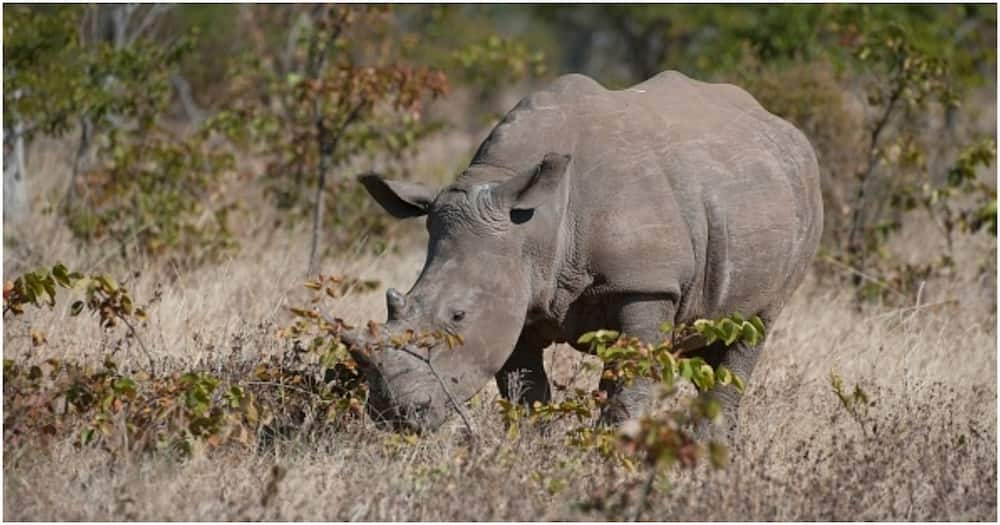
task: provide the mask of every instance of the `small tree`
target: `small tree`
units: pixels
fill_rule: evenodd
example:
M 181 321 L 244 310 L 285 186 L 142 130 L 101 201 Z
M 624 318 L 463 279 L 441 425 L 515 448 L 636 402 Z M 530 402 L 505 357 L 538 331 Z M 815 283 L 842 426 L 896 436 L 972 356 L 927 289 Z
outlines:
M 419 121 L 423 100 L 443 95 L 449 86 L 442 72 L 395 62 L 385 53 L 371 53 L 363 47 L 362 32 L 376 31 L 387 23 L 387 9 L 350 6 L 316 6 L 306 9 L 282 7 L 274 15 L 288 22 L 288 46 L 280 57 L 267 51 L 266 41 L 259 41 L 252 55 L 237 66 L 232 102 L 216 120 L 225 121 L 233 136 L 249 143 L 268 159 L 267 180 L 280 208 L 304 211 L 305 186 L 312 185 L 312 239 L 309 256 L 309 273 L 314 273 L 328 203 L 335 211 L 331 217 L 335 224 L 348 227 L 333 242 L 347 243 L 362 229 L 347 222 L 359 219 L 357 211 L 363 200 L 347 176 L 330 180 L 333 171 L 358 154 L 379 152 L 394 155 L 408 149 L 429 129 Z
M 18 6 L 5 9 L 5 121 L 23 129 L 27 141 L 39 134 L 61 137 L 75 127 L 81 133 L 61 212 L 73 232 L 83 240 L 113 239 L 124 256 L 133 245 L 141 252 L 155 255 L 177 251 L 195 263 L 232 246 L 226 223 L 226 203 L 212 209 L 205 204 L 218 186 L 220 175 L 230 167 L 230 154 L 208 147 L 209 129 L 181 138 L 163 122 L 172 101 L 170 78 L 193 43 L 193 32 L 164 45 L 150 38 L 148 31 L 163 9 L 158 7 L 108 6 L 38 8 Z M 98 159 L 92 163 L 84 161 L 94 145 Z

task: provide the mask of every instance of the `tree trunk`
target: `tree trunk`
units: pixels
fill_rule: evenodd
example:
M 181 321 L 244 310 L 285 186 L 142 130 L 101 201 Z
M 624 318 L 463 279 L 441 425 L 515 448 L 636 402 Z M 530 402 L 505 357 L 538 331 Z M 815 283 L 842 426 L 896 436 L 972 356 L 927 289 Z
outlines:
M 25 125 L 18 119 L 14 125 L 13 129 L 3 128 L 4 155 L 5 159 L 3 174 L 3 219 L 5 223 L 9 220 L 16 220 L 23 217 L 28 208 L 27 201 L 24 143 L 23 136 Z
M 179 99 L 186 114 L 193 125 L 198 127 L 205 119 L 205 113 L 197 104 L 192 94 L 190 84 L 178 71 L 171 75 L 170 80 L 178 95 Z
M 323 124 L 319 124 L 319 134 L 318 139 L 320 151 L 320 156 L 318 170 L 318 180 L 316 189 L 311 243 L 307 275 L 312 275 L 318 271 L 317 265 L 318 261 L 317 256 L 319 241 L 319 236 L 322 228 L 325 203 L 324 198 L 326 179 L 332 159 L 334 146 L 331 142 L 329 131 Z
M 77 183 L 79 175 L 85 168 L 87 153 L 89 152 L 92 133 L 92 123 L 88 117 L 82 116 L 80 119 L 80 138 L 74 163 L 70 178 L 69 185 L 63 199 L 62 206 L 63 210 L 70 210 L 74 202 L 76 195 Z
M 870 134 L 868 153 L 868 160 L 866 168 L 861 174 L 853 207 L 850 230 L 848 235 L 847 252 L 851 258 L 851 262 L 859 271 L 864 271 L 866 266 L 866 252 L 865 233 L 866 227 L 871 218 L 866 215 L 870 212 L 867 208 L 870 181 L 879 163 L 878 147 L 881 134 L 893 115 L 896 104 L 899 100 L 905 86 L 900 80 L 893 89 L 888 102 Z M 861 282 L 861 276 L 856 273 L 852 278 L 853 285 L 858 286 Z

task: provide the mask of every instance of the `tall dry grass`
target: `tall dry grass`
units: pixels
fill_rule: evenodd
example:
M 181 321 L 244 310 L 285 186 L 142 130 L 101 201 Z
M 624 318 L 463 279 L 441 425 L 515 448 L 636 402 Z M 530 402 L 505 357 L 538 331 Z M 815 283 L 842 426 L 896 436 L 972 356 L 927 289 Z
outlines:
M 956 248 L 957 277 L 928 281 L 918 300 L 906 307 L 854 306 L 851 292 L 811 274 L 777 321 L 745 397 L 738 445 L 726 470 L 701 469 L 661 479 L 644 520 L 997 520 L 996 321 L 996 238 L 982 235 L 962 238 Z M 497 389 L 489 384 L 468 409 L 476 430 L 471 436 L 457 421 L 411 445 L 363 420 L 341 431 L 276 441 L 274 448 L 244 453 L 225 452 L 181 461 L 157 455 L 114 457 L 100 450 L 73 448 L 71 435 L 50 447 L 28 445 L 4 451 L 3 512 L 8 520 L 621 520 L 636 509 L 642 476 L 566 447 L 559 426 L 530 430 L 511 443 L 493 407 Z M 224 367 L 230 360 L 283 351 L 286 344 L 274 332 L 289 321 L 286 306 L 302 303 L 308 236 L 303 230 L 268 236 L 251 234 L 269 221 L 265 213 L 250 213 L 243 220 L 243 251 L 219 264 L 179 273 L 148 260 L 121 261 L 98 249 L 77 246 L 44 203 L 57 195 L 64 165 L 56 152 L 34 155 L 34 173 L 48 173 L 34 188 L 33 214 L 18 225 L 5 225 L 4 277 L 57 260 L 79 269 L 107 272 L 126 282 L 138 304 L 148 304 L 149 323 L 139 334 L 163 368 Z M 133 345 L 122 344 L 122 332 L 103 332 L 90 320 L 70 317 L 65 297 L 53 310 L 34 310 L 4 323 L 4 358 L 36 360 L 52 357 L 94 361 L 109 352 L 125 367 L 146 368 L 146 357 Z M 384 318 L 384 289 L 407 289 L 419 272 L 424 257 L 418 239 L 378 257 L 350 255 L 323 260 L 323 272 L 380 280 L 378 292 L 349 294 L 328 304 L 331 312 L 353 322 Z M 870 435 L 840 407 L 828 380 L 834 370 L 850 385 L 859 384 L 871 395 Z M 563 346 L 547 350 L 546 363 L 554 383 L 594 387 L 597 379 L 578 365 L 583 357 Z M 929 225 L 913 222 L 892 248 L 916 258 L 944 247 Z M 48 344 L 33 348 L 29 330 L 44 331 Z

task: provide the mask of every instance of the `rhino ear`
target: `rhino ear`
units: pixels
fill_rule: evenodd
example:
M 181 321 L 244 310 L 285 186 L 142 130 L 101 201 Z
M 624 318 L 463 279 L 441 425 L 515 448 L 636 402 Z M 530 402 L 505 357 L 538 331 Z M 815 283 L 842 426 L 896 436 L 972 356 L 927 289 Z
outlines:
M 386 180 L 380 175 L 373 173 L 359 175 L 358 179 L 372 197 L 389 213 L 396 218 L 401 219 L 421 216 L 427 214 L 431 204 L 436 196 L 437 192 L 430 188 L 420 184 L 406 182 Z
M 531 172 L 513 177 L 499 185 L 496 190 L 499 200 L 514 210 L 531 210 L 554 198 L 569 164 L 572 156 L 554 153 L 548 153 L 540 164 Z

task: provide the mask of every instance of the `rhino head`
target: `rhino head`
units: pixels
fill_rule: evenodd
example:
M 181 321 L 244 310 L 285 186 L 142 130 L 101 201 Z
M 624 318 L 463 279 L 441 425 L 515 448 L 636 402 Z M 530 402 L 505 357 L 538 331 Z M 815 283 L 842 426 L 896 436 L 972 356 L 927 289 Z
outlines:
M 354 330 L 341 336 L 369 380 L 368 414 L 376 419 L 414 430 L 432 430 L 438 427 L 453 409 L 451 402 L 466 402 L 496 375 L 511 354 L 521 332 L 530 306 L 537 300 L 540 274 L 539 259 L 552 261 L 552 248 L 568 195 L 564 175 L 570 160 L 568 155 L 548 154 L 533 170 L 512 176 L 509 170 L 479 165 L 472 166 L 455 183 L 439 190 L 412 183 L 386 180 L 375 174 L 362 175 L 359 180 L 380 206 L 397 219 L 425 216 L 429 239 L 426 261 L 416 283 L 405 295 L 391 288 L 387 292 L 388 321 L 377 330 Z M 420 333 L 438 332 L 459 335 L 463 344 L 452 348 L 442 342 L 432 346 L 395 346 L 388 341 L 409 331 Z

